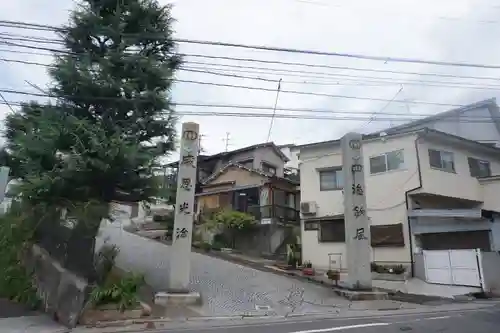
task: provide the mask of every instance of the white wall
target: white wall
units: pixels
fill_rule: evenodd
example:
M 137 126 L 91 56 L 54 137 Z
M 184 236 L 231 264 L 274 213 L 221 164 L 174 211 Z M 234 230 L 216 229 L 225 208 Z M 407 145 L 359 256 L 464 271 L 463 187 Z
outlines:
M 462 137 L 470 140 L 488 143 L 496 143 L 497 146 L 500 146 L 500 134 L 497 129 L 494 122 L 491 118 L 491 114 L 488 108 L 483 106 L 483 107 L 464 111 L 460 115 L 453 117 L 449 117 L 412 127 L 412 130 L 416 130 L 425 127 L 434 129 L 443 132 Z M 491 119 L 491 121 L 480 121 L 472 122 L 470 118 Z
M 280 149 L 285 156 L 289 159 L 289 161 L 285 163 L 285 167 L 295 169 L 299 169 L 299 149 L 297 149 L 294 145 L 290 145 L 288 146 L 284 146 L 280 147 Z
M 376 261 L 409 263 L 411 261 L 408 236 L 405 199 L 405 191 L 415 188 L 419 185 L 415 147 L 416 136 L 410 135 L 390 138 L 385 141 L 377 140 L 364 143 L 362 150 L 364 157 L 367 204 L 367 212 L 372 225 L 392 224 L 403 223 L 406 247 L 382 248 L 377 247 L 372 253 L 372 259 Z M 327 147 L 302 149 L 300 154 L 301 190 L 301 202 L 312 201 L 317 203 L 317 217 L 340 214 L 344 212 L 342 191 L 320 191 L 318 168 L 342 166 L 342 158 L 339 145 Z M 316 267 L 328 269 L 329 265 L 328 253 L 342 253 L 342 262 L 345 269 L 346 257 L 344 243 L 319 243 L 317 231 L 305 231 L 302 224 L 302 235 L 303 259 L 311 261 Z M 371 175 L 369 169 L 369 158 L 378 154 L 394 151 L 400 149 L 404 150 L 405 167 L 401 170 L 397 170 Z
M 419 148 L 422 178 L 422 188 L 420 192 L 440 195 L 450 197 L 466 199 L 481 202 L 483 201 L 483 187 L 477 179 L 471 176 L 468 163 L 468 157 L 489 161 L 492 175 L 500 175 L 500 155 L 497 153 L 482 152 L 478 149 L 465 148 L 454 144 L 438 142 L 426 139 L 427 140 L 419 140 Z M 428 149 L 443 150 L 453 152 L 454 156 L 455 172 L 448 172 L 432 168 L 429 163 Z

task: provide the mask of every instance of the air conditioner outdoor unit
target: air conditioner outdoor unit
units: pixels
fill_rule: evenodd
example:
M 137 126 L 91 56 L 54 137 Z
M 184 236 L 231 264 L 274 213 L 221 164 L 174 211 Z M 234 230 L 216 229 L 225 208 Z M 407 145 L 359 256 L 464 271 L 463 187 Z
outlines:
M 312 215 L 316 214 L 316 203 L 314 202 L 302 202 L 300 205 L 300 209 L 303 215 Z

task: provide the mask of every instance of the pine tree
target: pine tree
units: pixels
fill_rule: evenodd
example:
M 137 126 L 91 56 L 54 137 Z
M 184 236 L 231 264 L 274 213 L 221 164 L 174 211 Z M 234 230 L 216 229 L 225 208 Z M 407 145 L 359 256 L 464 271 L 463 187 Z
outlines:
M 78 8 L 71 13 L 70 24 L 59 31 L 65 46 L 65 53 L 56 56 L 54 68 L 48 72 L 55 83 L 49 90 L 50 95 L 56 97 L 53 103 L 41 104 L 33 102 L 23 105 L 19 113 L 7 117 L 6 126 L 7 148 L 10 162 L 17 166 L 16 174 L 24 181 L 20 189 L 26 200 L 60 205 L 90 202 L 108 203 L 114 200 L 135 201 L 147 200 L 156 193 L 157 187 L 153 178 L 153 172 L 158 163 L 158 158 L 172 151 L 175 143 L 175 121 L 169 97 L 173 76 L 180 63 L 180 58 L 176 55 L 172 34 L 170 8 L 160 6 L 156 0 L 84 0 Z

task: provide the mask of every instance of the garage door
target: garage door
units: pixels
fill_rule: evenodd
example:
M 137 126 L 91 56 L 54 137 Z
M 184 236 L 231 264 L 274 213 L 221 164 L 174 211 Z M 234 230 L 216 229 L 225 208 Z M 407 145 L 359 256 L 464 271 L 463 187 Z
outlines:
M 479 250 L 439 250 L 429 251 L 425 251 L 423 250 L 426 277 L 426 281 L 430 283 L 453 285 L 468 286 L 481 287 L 480 269 L 479 267 L 478 260 Z

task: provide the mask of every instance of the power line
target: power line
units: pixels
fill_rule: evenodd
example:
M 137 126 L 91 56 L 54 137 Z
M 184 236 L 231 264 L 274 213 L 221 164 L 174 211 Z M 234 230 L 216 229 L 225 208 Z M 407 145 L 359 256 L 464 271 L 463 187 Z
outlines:
M 352 96 L 336 94 L 319 93 L 299 91 L 295 90 L 286 90 L 282 89 L 281 92 L 285 93 L 301 95 L 307 95 L 325 97 L 335 98 L 352 99 L 361 100 L 380 101 L 384 102 L 391 101 L 388 99 L 366 97 Z M 259 87 L 253 87 L 240 85 L 209 82 L 198 81 L 190 80 L 176 79 L 175 82 L 189 83 L 203 85 L 209 85 L 222 87 L 235 88 L 239 88 L 243 89 L 273 92 L 276 91 L 274 89 Z M 426 105 L 447 106 L 464 106 L 459 104 L 445 103 L 434 102 L 420 101 L 412 101 L 409 103 Z M 403 103 L 408 103 L 408 101 L 397 100 L 393 100 L 392 102 Z
M 269 142 L 271 135 L 272 130 L 274 122 L 274 117 L 276 114 L 276 110 L 278 102 L 280 90 L 281 90 L 281 78 L 278 83 L 276 94 L 276 96 L 273 110 L 273 114 L 271 118 L 269 129 L 266 142 Z
M 307 77 L 325 79 L 336 79 L 339 77 L 343 80 L 365 83 L 379 83 L 379 86 L 401 85 L 402 84 L 408 85 L 453 88 L 463 89 L 465 88 L 472 89 L 495 90 L 500 89 L 500 85 L 479 85 L 474 83 L 464 82 L 425 81 L 408 79 L 403 81 L 388 77 L 381 77 L 352 75 L 332 73 L 324 73 L 323 76 L 319 76 L 309 75 L 310 72 L 303 72 L 304 74 L 300 75 L 290 74 L 298 71 L 288 71 L 285 69 L 281 70 L 266 68 L 258 68 L 259 70 L 276 72 L 280 73 L 269 73 L 245 70 L 228 69 L 232 72 L 254 73 L 268 75 L 279 75 L 290 76 Z M 274 81 L 276 80 L 266 78 L 242 76 L 241 75 L 216 72 L 212 72 L 212 70 L 217 70 L 221 71 L 226 69 L 208 68 L 209 71 L 202 69 L 184 66 L 181 70 L 231 77 L 236 77 L 266 81 Z M 340 81 L 336 82 L 312 82 L 304 81 L 302 82 L 293 82 L 296 83 L 308 84 L 327 85 L 341 85 Z M 212 66 L 222 66 L 233 67 L 232 65 L 218 64 L 211 64 L 205 63 L 205 65 Z M 185 61 L 185 63 L 190 64 L 194 62 Z M 245 66 L 234 66 L 243 68 Z M 290 83 L 289 81 L 282 81 Z
M 294 112 L 298 111 L 306 114 L 292 114 L 276 113 L 276 118 L 305 119 L 350 120 L 367 120 L 371 118 L 369 113 L 363 112 L 346 112 L 307 109 L 300 111 L 302 109 L 290 109 Z M 228 116 L 257 117 L 272 118 L 272 113 L 237 112 L 203 111 L 204 112 L 196 111 L 182 110 L 180 111 L 175 111 L 176 114 L 183 115 L 220 116 Z M 422 119 L 433 115 L 420 115 L 412 114 L 411 117 L 407 114 L 402 114 L 382 113 L 387 117 L 381 118 L 377 118 L 373 121 L 410 121 Z M 224 105 L 188 103 L 176 103 L 175 106 L 197 106 L 205 108 L 207 105 L 211 107 L 227 107 L 239 109 L 269 110 L 273 108 L 244 105 Z M 500 117 L 472 116 L 461 116 L 458 122 L 469 123 L 491 123 L 492 119 L 500 119 Z M 23 102 L 19 101 L 7 101 L 10 105 L 21 106 Z M 344 115 L 340 117 L 334 116 L 319 116 L 315 113 L 321 111 L 325 114 L 334 115 Z M 456 121 L 443 119 L 442 121 Z M 359 115 L 357 118 L 352 115 Z M 57 108 L 57 104 L 52 106 Z
M 242 72 L 252 72 L 247 69 L 256 69 L 260 71 L 268 71 L 279 72 L 278 75 L 285 75 L 294 76 L 289 73 L 299 73 L 306 74 L 310 77 L 314 77 L 324 79 L 328 79 L 340 77 L 356 78 L 356 81 L 370 79 L 372 83 L 378 83 L 393 84 L 394 78 L 390 77 L 384 77 L 362 76 L 334 73 L 315 72 L 284 69 L 268 68 L 245 66 L 241 66 L 229 64 L 218 64 L 202 62 L 186 61 L 186 63 L 193 64 L 198 64 L 206 66 L 214 66 L 236 68 L 241 68 L 246 69 Z M 356 70 L 378 72 L 398 74 L 427 75 L 454 78 L 467 78 L 477 80 L 500 80 L 500 78 L 492 77 L 463 76 L 432 73 L 403 72 L 397 71 L 368 69 L 362 68 L 355 68 L 343 66 L 328 66 L 308 64 L 291 63 L 267 61 L 262 61 L 268 63 L 278 63 L 292 65 L 296 65 L 333 68 L 351 70 Z M 407 79 L 397 84 L 439 86 L 454 88 L 462 88 L 497 90 L 500 85 L 486 86 L 479 86 L 472 83 L 464 82 L 426 81 Z M 3 42 L 4 44 L 16 47 L 31 48 L 53 52 L 67 54 L 72 54 L 61 50 L 13 43 L 11 42 Z M 261 61 L 256 59 L 252 59 L 225 57 L 217 57 L 186 54 L 181 54 L 185 56 L 198 56 L 210 58 L 240 59 L 246 61 Z M 237 76 L 234 74 L 220 73 L 212 72 L 205 73 L 224 76 Z M 310 84 L 339 85 L 339 83 L 315 82 L 310 82 Z M 256 80 L 270 81 L 271 79 L 251 77 L 241 77 Z M 196 72 L 197 68 L 187 68 L 182 70 Z M 303 82 L 289 82 L 292 83 L 305 83 Z M 262 72 L 255 72 L 261 74 L 267 74 Z M 309 74 L 317 74 L 315 77 Z M 49 54 L 40 54 L 44 56 Z M 297 76 L 305 76 L 303 75 L 294 75 Z M 7 50 L 0 50 L 1 51 L 9 51 Z M 323 75 L 318 77 L 317 75 Z
M 500 85 L 491 85 L 487 86 L 483 85 L 477 85 L 470 83 L 452 82 L 450 84 L 440 81 L 388 81 L 394 79 L 388 78 L 383 78 L 360 76 L 349 75 L 330 73 L 325 73 L 324 75 L 353 77 L 358 79 L 346 79 L 357 82 L 362 81 L 358 84 L 351 84 L 354 86 L 387 86 L 400 84 L 426 86 L 441 87 L 464 89 L 500 90 Z M 221 76 L 269 82 L 276 82 L 276 80 L 268 78 L 243 75 L 234 74 L 225 72 L 214 72 L 210 70 L 201 69 L 183 66 L 178 70 L 182 71 L 207 74 Z M 310 85 L 322 85 L 339 86 L 348 85 L 339 81 L 335 82 L 307 81 L 298 81 L 282 80 L 283 83 L 301 84 Z M 49 67 L 54 67 L 55 65 L 23 60 L 0 58 L 1 61 Z M 226 64 L 215 64 L 185 61 L 186 64 L 194 63 L 212 66 L 223 66 Z M 290 71 L 280 70 L 277 74 L 290 75 Z M 276 69 L 266 68 L 257 68 L 260 70 L 268 70 L 277 71 Z M 378 85 L 370 84 L 370 82 L 375 83 L 382 83 Z M 318 77 L 323 79 L 327 79 L 330 77 Z M 267 74 L 262 72 L 252 72 L 254 73 Z M 244 70 L 240 72 L 250 72 L 252 71 Z M 366 78 L 375 80 L 366 81 Z M 225 65 L 230 67 L 233 65 Z M 240 67 L 244 68 L 244 66 L 236 66 Z M 302 72 L 307 74 L 310 72 Z M 300 74 L 296 76 L 302 77 Z M 215 71 L 220 70 L 216 68 Z M 235 71 L 233 68 L 231 71 Z
M 301 95 L 306 95 L 336 98 L 377 101 L 386 102 L 390 101 L 400 103 L 409 103 L 426 105 L 449 106 L 459 107 L 465 105 L 459 104 L 445 103 L 421 101 L 414 101 L 396 100 L 377 98 L 356 96 L 352 96 L 336 94 L 318 93 L 293 90 L 287 90 L 281 89 L 280 92 L 285 93 Z M 275 92 L 275 89 L 260 87 L 254 87 L 242 85 L 230 84 L 211 82 L 190 80 L 178 79 L 172 79 L 176 82 L 193 84 L 214 86 L 230 88 L 235 88 L 260 91 Z M 42 97 L 60 97 L 89 99 L 90 98 L 96 100 L 110 100 L 127 101 L 124 98 L 104 97 L 95 96 L 87 97 L 75 95 L 76 96 L 56 96 L 46 95 L 39 93 L 28 92 L 9 89 L 0 89 L 1 92 Z
M 373 113 L 370 118 L 366 125 L 362 126 L 364 127 L 367 126 L 374 120 L 375 120 L 378 113 L 382 112 L 390 106 L 390 105 L 401 92 L 403 91 L 404 87 L 405 86 L 401 86 L 392 99 L 378 112 Z
M 291 62 L 246 58 L 238 57 L 220 56 L 186 53 L 179 53 L 179 55 L 189 57 L 194 57 L 210 59 L 229 60 L 236 61 L 253 62 L 271 64 L 275 64 L 293 66 L 307 67 L 322 68 L 335 69 L 381 73 L 386 73 L 408 75 L 433 76 L 437 77 L 458 78 L 481 80 L 500 80 L 500 78 L 496 77 L 473 76 L 438 73 L 428 73 L 405 71 L 391 70 L 381 69 L 361 68 L 346 66 L 338 66 L 319 64 L 315 64 Z M 32 37 L 29 36 L 13 34 L 7 34 L 10 36 L 18 36 L 17 40 L 20 38 L 29 38 L 29 42 L 41 42 L 37 35 Z M 46 38 L 44 40 L 59 44 L 63 44 L 63 42 L 58 40 Z M 50 54 L 43 54 L 35 53 L 38 55 L 43 55 L 50 56 Z M 1 51 L 7 52 L 7 50 L 0 50 Z M 52 50 L 52 52 L 61 50 Z M 18 53 L 24 53 L 23 51 Z
M 14 110 L 12 105 L 7 101 L 3 94 L 0 93 L 0 98 L 1 98 L 3 102 L 2 104 L 4 104 L 8 106 L 11 111 L 11 112 L 15 113 L 15 110 Z
M 260 45 L 255 45 L 217 41 L 211 41 L 176 38 L 172 38 L 172 42 L 191 44 L 215 46 L 236 48 L 288 53 L 324 56 L 339 57 L 377 61 L 390 62 L 411 63 L 441 66 L 462 67 L 500 69 L 500 65 L 493 65 L 472 63 L 437 61 L 412 58 L 407 58 L 387 56 L 374 56 L 362 54 L 343 53 L 312 50 Z M 28 22 L 0 20 L 0 25 L 5 27 L 26 29 L 46 31 L 55 31 L 64 32 L 64 28 L 41 24 L 29 23 Z M 144 38 L 161 40 L 166 38 L 163 34 L 122 34 L 126 36 L 133 36 L 137 35 Z
M 202 112 L 198 111 L 183 110 L 181 111 L 175 111 L 174 114 L 188 116 L 214 116 L 229 117 L 252 118 L 269 118 L 273 117 L 272 113 L 235 112 L 203 111 Z M 274 117 L 282 119 L 292 119 L 315 120 L 333 120 L 337 121 L 341 120 L 364 121 L 370 119 L 368 114 L 360 117 L 353 117 L 352 115 L 340 116 L 322 116 L 311 114 L 302 114 L 294 115 L 290 114 L 276 113 Z M 493 120 L 500 119 L 500 117 L 460 117 L 457 122 L 464 123 L 492 123 Z M 379 117 L 373 120 L 376 121 L 399 121 L 406 122 L 416 120 L 420 120 L 423 118 L 417 118 L 397 117 L 391 116 L 393 117 Z M 6 101 L 13 106 L 22 106 L 23 102 Z M 443 122 L 456 122 L 456 119 L 442 119 Z M 0 101 L 0 104 L 7 104 L 4 102 Z M 52 107 L 57 108 L 57 104 Z

